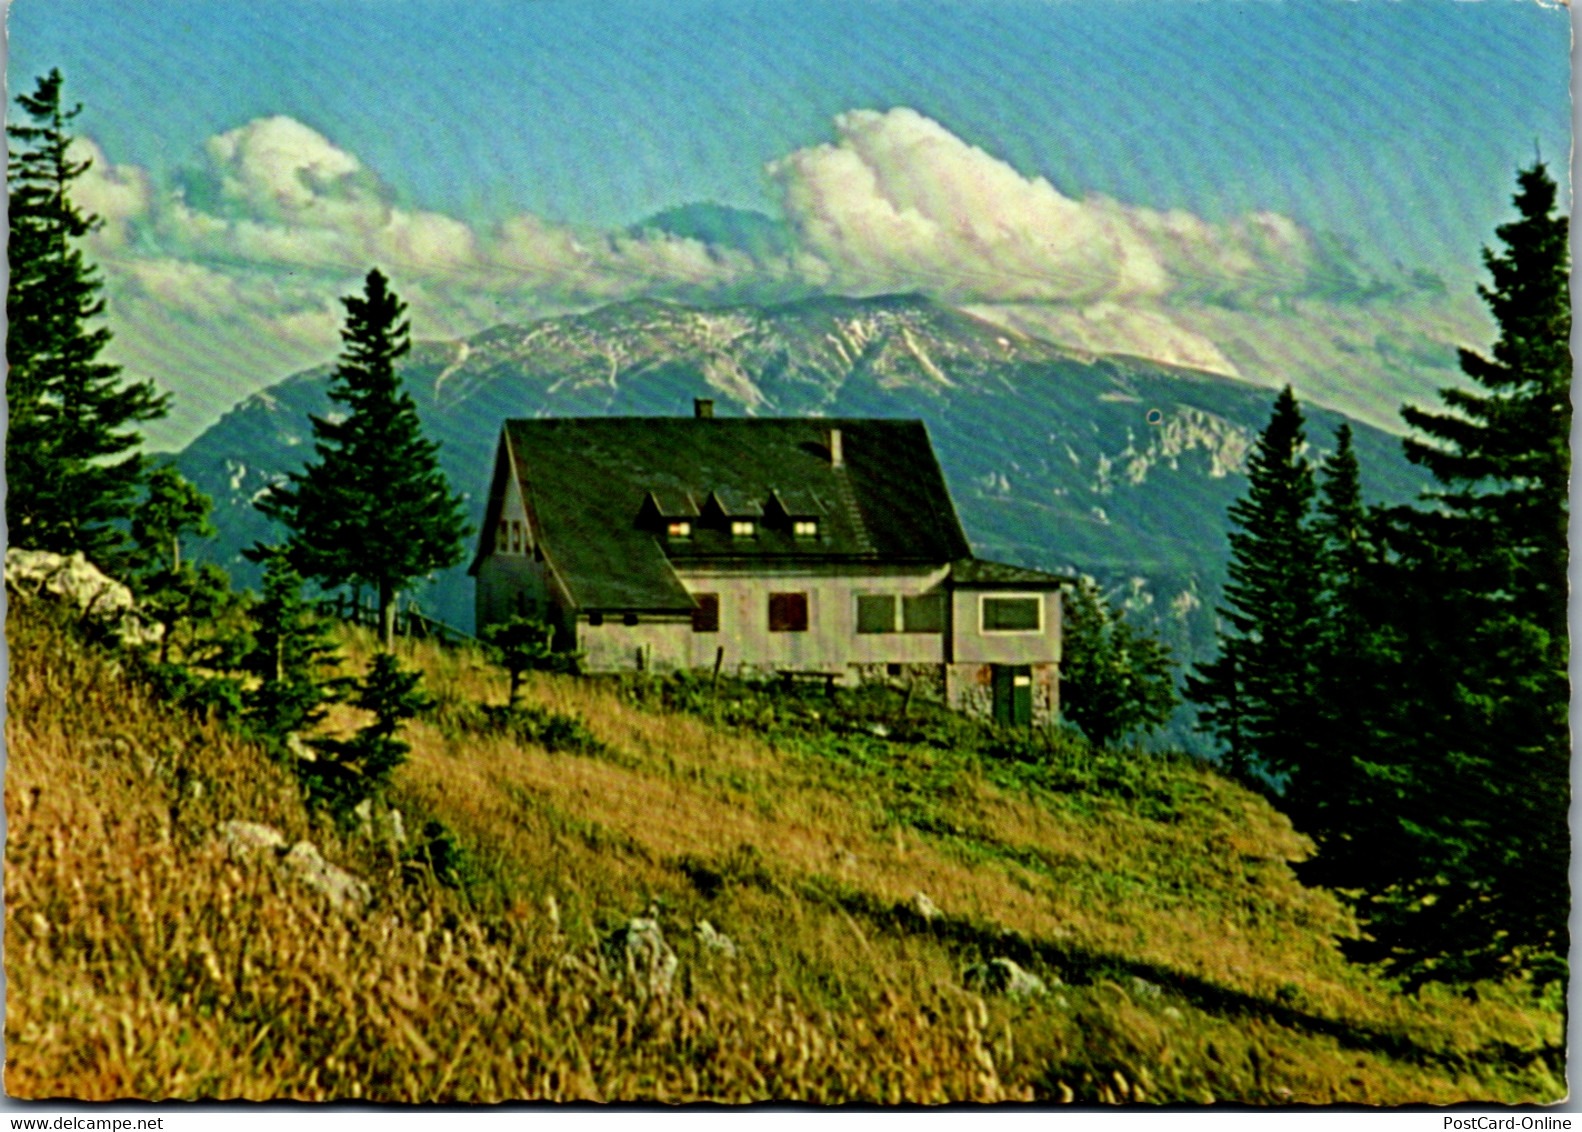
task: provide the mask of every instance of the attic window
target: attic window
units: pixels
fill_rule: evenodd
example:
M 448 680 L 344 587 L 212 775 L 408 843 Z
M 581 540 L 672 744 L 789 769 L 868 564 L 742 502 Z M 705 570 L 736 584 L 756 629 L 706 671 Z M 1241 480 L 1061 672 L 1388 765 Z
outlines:
M 818 536 L 818 524 L 816 520 L 795 520 L 792 525 L 794 536 L 800 538 L 813 538 Z
M 511 520 L 511 549 L 512 553 L 520 553 L 522 548 L 522 524 L 517 520 Z
M 691 524 L 687 521 L 672 521 L 667 524 L 667 536 L 674 538 L 690 538 L 692 533 Z
M 730 532 L 733 537 L 746 538 L 755 537 L 755 523 L 750 520 L 733 520 L 730 524 Z

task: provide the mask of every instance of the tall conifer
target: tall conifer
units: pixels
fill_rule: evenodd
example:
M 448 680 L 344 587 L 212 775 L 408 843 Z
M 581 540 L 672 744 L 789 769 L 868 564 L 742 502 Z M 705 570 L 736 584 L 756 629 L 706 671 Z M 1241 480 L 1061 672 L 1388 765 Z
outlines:
M 1163 726 L 1178 703 L 1172 679 L 1174 664 L 1169 649 L 1154 637 L 1130 624 L 1121 610 L 1114 609 L 1093 580 L 1083 577 L 1067 595 L 1062 626 L 1061 711 L 1064 718 L 1078 725 L 1094 744 L 1109 745 L 1136 731 L 1146 734 Z
M 1396 710 L 1387 745 L 1367 768 L 1395 819 L 1382 869 L 1356 879 L 1371 895 L 1364 908 L 1370 938 L 1353 947 L 1362 958 L 1386 960 L 1414 980 L 1489 976 L 1518 964 L 1557 964 L 1567 950 L 1570 769 L 1567 601 L 1570 380 L 1567 218 L 1555 214 L 1556 188 L 1541 162 L 1518 173 L 1517 219 L 1497 229 L 1505 248 L 1483 253 L 1493 284 L 1479 289 L 1500 327 L 1492 358 L 1464 349 L 1461 368 L 1478 388 L 1442 390 L 1446 414 L 1405 407 L 1402 416 L 1422 435 L 1406 441 L 1407 456 L 1431 471 L 1440 484 L 1420 509 L 1396 509 L 1385 528 L 1397 601 L 1387 633 L 1397 658 Z
M 1360 471 L 1348 422 L 1336 430 L 1336 450 L 1321 464 L 1314 532 L 1317 540 L 1320 618 L 1316 638 L 1314 693 L 1316 730 L 1305 760 L 1293 769 L 1285 790 L 1284 808 L 1299 828 L 1319 842 L 1317 858 L 1305 863 L 1304 877 L 1326 884 L 1352 878 L 1349 868 L 1371 865 L 1369 831 L 1377 815 L 1369 806 L 1365 779 L 1358 760 L 1369 757 L 1378 738 L 1376 712 L 1381 680 L 1374 628 L 1381 613 L 1374 584 L 1378 558 L 1372 518 L 1363 501 Z
M 1231 507 L 1230 553 L 1218 657 L 1187 677 L 1187 698 L 1199 706 L 1200 721 L 1226 745 L 1235 768 L 1279 776 L 1305 763 L 1305 753 L 1314 736 L 1314 687 L 1319 608 L 1318 541 L 1308 516 L 1316 490 L 1312 465 L 1306 457 L 1304 422 L 1293 391 L 1288 386 L 1276 399 L 1271 419 L 1249 457 L 1247 493 Z
M 81 107 L 62 107 L 62 78 L 57 69 L 39 80 L 35 92 L 17 97 L 24 122 L 7 126 L 10 282 L 7 297 L 7 520 L 12 544 L 64 553 L 81 551 L 102 565 L 111 565 L 126 539 L 116 523 L 130 516 L 143 467 L 136 424 L 164 416 L 167 400 L 148 382 L 122 383 L 118 367 L 98 360 L 111 335 L 109 329 L 89 325 L 103 313 L 102 284 L 76 244 L 100 223 L 95 216 L 83 213 L 71 200 L 71 184 L 87 170 L 89 162 L 70 160 L 70 126 Z
M 459 562 L 467 528 L 460 498 L 452 494 L 437 461 L 438 444 L 425 438 L 414 401 L 402 386 L 395 364 L 411 349 L 405 304 L 390 290 L 385 276 L 375 268 L 368 274 L 363 295 L 343 298 L 348 320 L 341 336 L 346 345 L 328 396 L 348 411 L 344 419 L 312 417 L 318 461 L 289 476 L 289 485 L 275 488 L 259 505 L 261 511 L 289 527 L 292 559 L 302 574 L 331 589 L 344 585 L 367 585 L 377 593 L 384 646 L 393 647 L 395 595 L 413 579 Z

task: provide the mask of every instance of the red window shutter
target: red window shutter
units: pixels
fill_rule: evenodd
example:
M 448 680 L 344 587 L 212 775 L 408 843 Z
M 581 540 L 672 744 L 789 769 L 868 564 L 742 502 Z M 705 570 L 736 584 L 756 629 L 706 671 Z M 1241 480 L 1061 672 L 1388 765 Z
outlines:
M 692 614 L 692 628 L 694 632 L 719 632 L 719 595 L 711 593 L 693 595 L 696 605 Z
M 771 593 L 769 597 L 769 629 L 773 632 L 802 632 L 808 629 L 808 606 L 806 593 Z

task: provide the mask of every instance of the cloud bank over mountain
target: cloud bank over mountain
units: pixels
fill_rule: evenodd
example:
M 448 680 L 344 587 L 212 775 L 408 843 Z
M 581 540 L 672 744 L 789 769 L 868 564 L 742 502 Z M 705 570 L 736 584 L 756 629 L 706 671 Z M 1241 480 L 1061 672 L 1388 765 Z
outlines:
M 913 110 L 900 108 L 884 113 L 859 109 L 836 117 L 837 141 L 800 150 L 770 165 L 769 172 L 781 188 L 784 210 L 804 248 L 829 266 L 835 287 L 867 290 L 925 289 L 941 298 L 964 302 L 1125 303 L 1161 299 L 1177 291 L 1302 287 L 1316 258 L 1309 236 L 1286 217 L 1263 212 L 1227 225 L 1214 225 L 1183 211 L 1157 212 L 1096 196 L 1080 201 L 1067 198 L 1042 177 L 1029 177 Z
M 1298 301 L 1323 305 L 1379 293 L 1342 248 L 1279 215 L 1263 212 L 1215 223 L 1182 210 L 1156 211 L 1096 195 L 1073 200 L 1040 176 L 1025 174 L 912 109 L 850 110 L 835 117 L 833 142 L 801 148 L 769 164 L 765 171 L 782 204 L 785 238 L 735 244 L 645 225 L 618 232 L 584 231 L 524 213 L 487 226 L 402 204 L 373 168 L 308 125 L 283 115 L 257 119 L 208 139 L 200 164 L 159 185 L 144 168 L 115 164 L 89 139 L 78 140 L 76 154 L 94 162 L 77 187 L 78 203 L 104 218 L 89 253 L 106 270 L 117 359 L 179 393 L 169 437 L 179 443 L 239 398 L 288 373 L 334 356 L 341 317 L 339 301 L 374 264 L 392 275 L 421 337 L 460 336 L 489 325 L 630 298 L 765 302 L 823 292 L 860 295 L 915 290 L 1026 333 L 1092 352 L 1117 352 L 1257 379 L 1278 350 L 1261 324 Z M 1347 330 L 1365 346 L 1371 324 Z M 1257 359 L 1258 373 L 1247 375 L 1239 359 Z

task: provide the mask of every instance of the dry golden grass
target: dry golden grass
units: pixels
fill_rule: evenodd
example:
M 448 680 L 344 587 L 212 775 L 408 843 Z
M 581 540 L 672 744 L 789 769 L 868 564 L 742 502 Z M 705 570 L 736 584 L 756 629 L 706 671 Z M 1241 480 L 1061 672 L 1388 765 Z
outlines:
M 528 683 L 530 702 L 581 719 L 611 748 L 604 758 L 565 754 L 419 722 L 396 787 L 411 827 L 434 817 L 458 833 L 478 876 L 464 892 L 404 882 L 394 860 L 309 818 L 283 774 L 248 745 L 154 705 L 106 659 L 25 611 L 12 611 L 8 728 L 6 916 L 8 1091 L 17 1096 L 362 1098 L 401 1101 L 544 1099 L 987 1101 L 1031 1099 L 1385 1103 L 1552 1099 L 1565 1091 L 1542 1054 L 1561 1041 L 1561 1020 L 1512 989 L 1491 988 L 1478 1005 L 1442 992 L 1408 1000 L 1342 963 L 1332 938 L 1352 929 L 1332 896 L 1300 888 L 1285 863 L 1305 848 L 1280 814 L 1202 767 L 1176 767 L 1191 803 L 1176 820 L 1151 819 L 1121 805 L 1068 809 L 961 770 L 929 805 L 962 834 L 934 835 L 896 817 L 942 755 L 896 746 L 891 768 L 865 775 L 689 716 L 638 711 L 605 685 L 543 676 Z M 343 917 L 264 861 L 231 859 L 215 842 L 215 825 L 232 818 L 270 822 L 373 880 L 379 895 L 366 917 Z M 651 994 L 599 960 L 598 939 L 655 899 L 682 968 L 670 994 Z M 1043 976 L 1079 983 L 1022 1004 L 962 990 L 964 964 L 1020 946 Z M 442 697 L 504 702 L 504 677 L 468 654 L 420 648 L 404 656 Z M 740 959 L 713 958 L 691 938 L 691 925 L 705 917 L 738 941 Z M 933 926 L 903 911 L 920 890 L 947 914 Z M 368 638 L 348 635 L 349 666 L 366 662 Z

